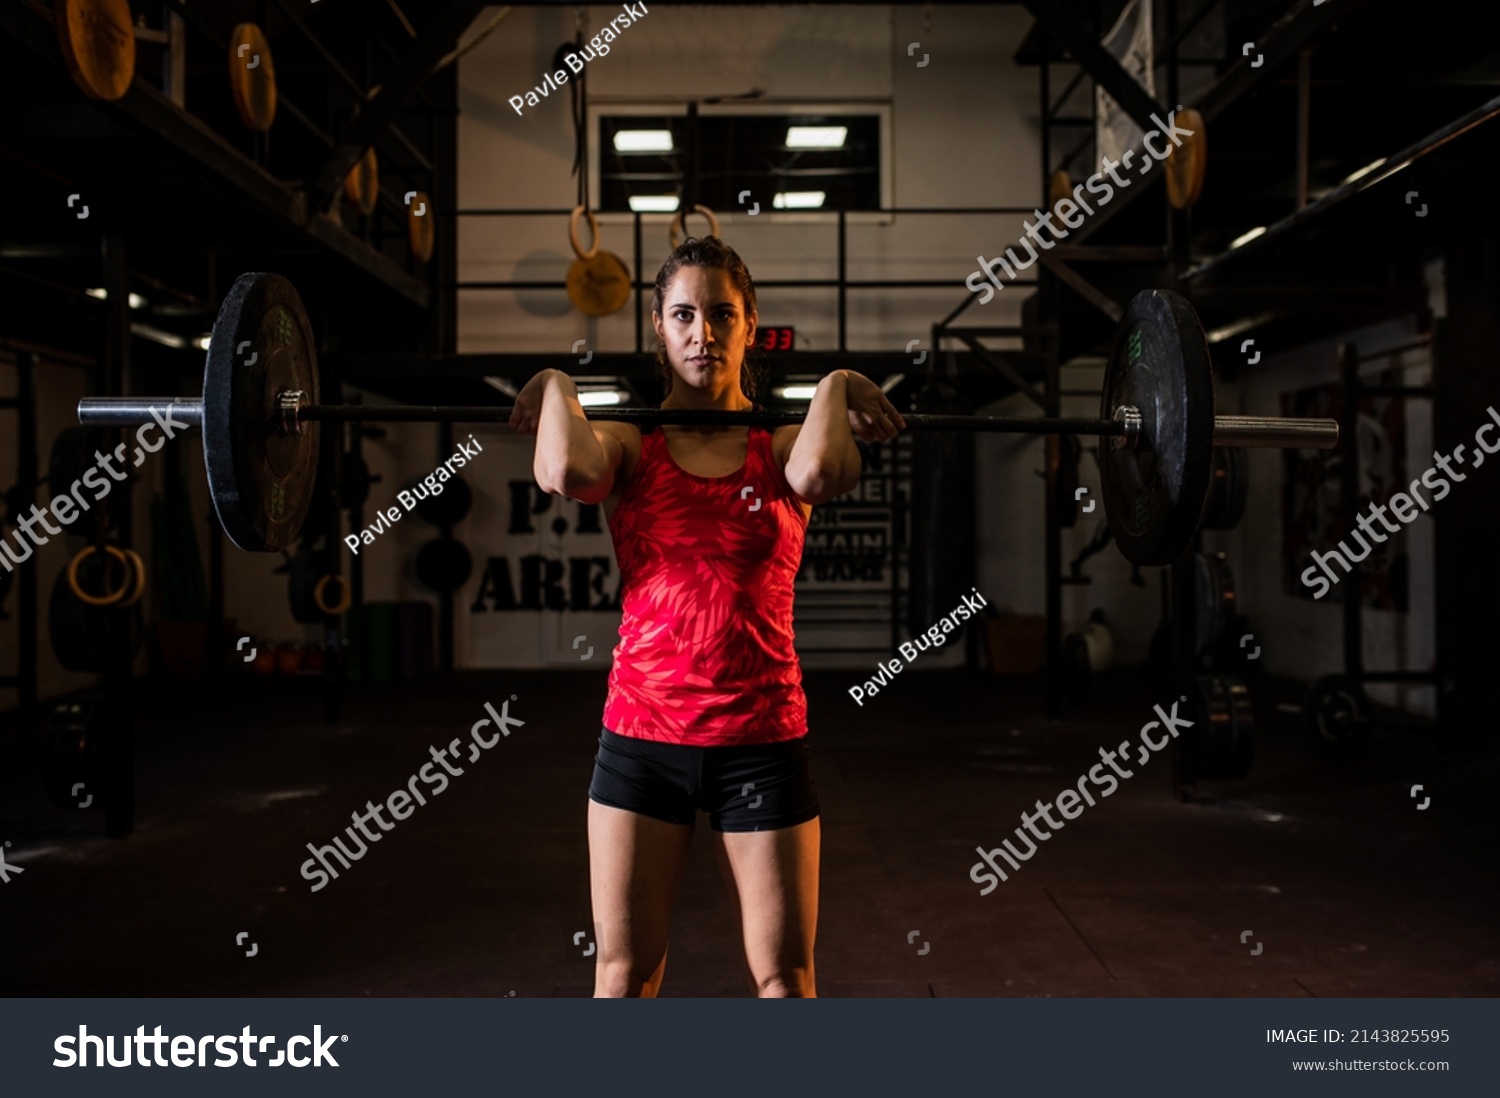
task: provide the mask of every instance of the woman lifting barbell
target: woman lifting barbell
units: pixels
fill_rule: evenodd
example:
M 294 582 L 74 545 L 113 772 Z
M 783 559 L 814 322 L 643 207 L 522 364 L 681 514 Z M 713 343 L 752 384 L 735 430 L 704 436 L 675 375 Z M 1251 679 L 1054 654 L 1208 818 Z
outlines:
M 622 619 L 589 795 L 590 877 L 598 950 L 595 997 L 655 996 L 664 975 L 671 907 L 699 810 L 707 812 L 720 865 L 741 927 L 750 986 L 761 997 L 815 996 L 813 952 L 817 920 L 820 835 L 819 808 L 809 764 L 805 699 L 793 634 L 793 596 L 810 508 L 855 488 L 862 468 L 855 440 L 888 441 L 905 428 L 905 421 L 876 384 L 858 373 L 838 369 L 819 383 L 803 424 L 780 429 L 635 425 L 586 419 L 571 378 L 549 369 L 533 377 L 517 396 L 510 426 L 537 436 L 533 472 L 542 490 L 604 505 L 622 574 Z M 756 293 L 747 268 L 734 250 L 713 236 L 687 239 L 671 253 L 656 279 L 651 311 L 666 392 L 663 409 L 735 411 L 753 408 L 758 379 L 744 361 L 757 336 Z

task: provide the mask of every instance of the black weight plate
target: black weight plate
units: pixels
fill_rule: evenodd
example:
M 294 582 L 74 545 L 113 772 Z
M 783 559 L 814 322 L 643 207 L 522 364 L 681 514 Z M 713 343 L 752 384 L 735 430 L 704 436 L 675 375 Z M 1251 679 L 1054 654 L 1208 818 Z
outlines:
M 301 389 L 312 404 L 319 401 L 318 373 L 311 325 L 295 288 L 286 278 L 270 273 L 246 273 L 236 280 L 220 308 L 205 365 L 203 436 L 205 464 L 215 508 L 224 531 L 239 548 L 250 551 L 277 552 L 296 539 L 311 503 L 317 474 L 318 423 L 305 424 L 302 436 L 280 436 L 275 427 L 277 393 Z
M 1315 682 L 1304 701 L 1302 712 L 1304 733 L 1317 753 L 1328 758 L 1348 757 L 1355 754 L 1368 737 L 1371 727 L 1369 701 L 1358 681 L 1343 675 L 1327 675 Z
M 1236 447 L 1214 447 L 1211 486 L 1201 525 L 1202 529 L 1234 529 L 1243 518 L 1248 494 L 1248 460 L 1244 449 Z
M 1248 687 L 1241 679 L 1230 675 L 1199 675 L 1196 711 L 1197 726 L 1190 732 L 1195 778 L 1200 779 L 1240 779 L 1247 775 L 1253 758 L 1255 725 Z
M 1221 554 L 1198 553 L 1195 558 L 1195 653 L 1200 656 L 1216 645 L 1233 622 L 1235 615 L 1236 595 L 1232 572 Z
M 55 702 L 49 710 L 45 731 L 44 782 L 50 799 L 60 808 L 103 807 L 103 749 L 104 743 L 103 712 L 96 700 L 87 697 Z
M 422 490 L 428 493 L 426 499 L 419 499 L 414 509 L 419 518 L 435 526 L 447 526 L 461 521 L 469 512 L 472 506 L 472 491 L 462 477 L 456 475 L 447 481 L 439 483 L 441 493 L 435 494 L 422 483 Z
M 438 537 L 424 544 L 416 552 L 413 564 L 414 575 L 420 584 L 428 590 L 439 594 L 460 589 L 471 577 L 473 564 L 471 554 L 463 544 L 455 539 Z
M 1185 298 L 1168 290 L 1147 290 L 1133 297 L 1116 333 L 1107 365 L 1100 416 L 1112 419 L 1118 406 L 1131 405 L 1139 409 L 1143 420 L 1141 436 L 1134 449 L 1116 449 L 1109 440 L 1101 450 L 1103 489 L 1108 522 L 1124 556 L 1138 565 L 1167 565 L 1187 548 L 1203 514 L 1210 481 L 1214 426 L 1213 380 L 1207 344 L 1198 318 Z

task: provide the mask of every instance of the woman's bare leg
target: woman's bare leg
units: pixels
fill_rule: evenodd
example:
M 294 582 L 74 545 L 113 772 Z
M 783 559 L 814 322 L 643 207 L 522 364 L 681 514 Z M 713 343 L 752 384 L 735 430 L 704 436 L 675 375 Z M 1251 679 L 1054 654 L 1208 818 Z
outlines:
M 694 827 L 669 823 L 590 801 L 588 808 L 591 895 L 598 949 L 594 997 L 655 997 L 660 987 L 665 965 L 671 908 L 689 848 Z
M 739 910 L 747 963 L 755 993 L 761 997 L 816 997 L 814 950 L 818 910 L 820 822 L 817 818 L 795 827 L 760 832 L 727 832 L 722 835 L 724 856 L 732 879 L 732 894 Z

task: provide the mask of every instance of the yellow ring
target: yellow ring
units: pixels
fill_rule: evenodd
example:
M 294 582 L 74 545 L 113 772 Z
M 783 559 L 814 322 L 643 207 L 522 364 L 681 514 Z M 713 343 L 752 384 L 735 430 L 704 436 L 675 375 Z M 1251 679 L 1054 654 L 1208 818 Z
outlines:
M 107 555 L 118 559 L 125 568 L 126 574 L 126 581 L 118 591 L 107 597 L 96 597 L 83 591 L 77 577 L 78 569 L 85 557 L 96 552 L 96 547 L 88 546 L 81 550 L 73 557 L 67 572 L 68 583 L 75 596 L 85 604 L 98 607 L 112 606 L 121 600 L 130 586 L 129 571 L 129 562 L 124 551 L 117 546 L 105 544 L 103 547 Z
M 142 557 L 134 549 L 126 548 L 122 550 L 129 559 L 137 577 L 134 591 L 121 601 L 117 603 L 117 607 L 122 609 L 132 607 L 139 603 L 145 592 L 148 578 L 146 565 Z
M 707 218 L 710 224 L 710 235 L 717 237 L 720 232 L 720 227 L 716 217 L 710 209 L 702 205 L 694 205 L 691 211 L 679 211 L 672 222 L 669 231 L 670 246 L 675 250 L 679 243 L 679 232 L 685 229 L 685 218 L 688 212 L 698 212 Z
M 578 205 L 573 211 L 570 217 L 569 232 L 571 246 L 579 259 L 589 259 L 598 253 L 600 244 L 598 224 L 594 214 L 582 205 Z M 592 246 L 590 250 L 584 251 L 579 241 L 578 230 L 578 222 L 580 215 L 584 216 L 588 222 L 591 234 Z
M 335 616 L 340 615 L 348 609 L 352 600 L 352 589 L 349 583 L 341 576 L 330 574 L 321 578 L 316 585 L 314 591 L 314 600 L 318 609 L 326 615 Z M 330 581 L 336 581 L 340 584 L 342 591 L 341 599 L 335 606 L 331 607 L 324 602 L 324 592 Z

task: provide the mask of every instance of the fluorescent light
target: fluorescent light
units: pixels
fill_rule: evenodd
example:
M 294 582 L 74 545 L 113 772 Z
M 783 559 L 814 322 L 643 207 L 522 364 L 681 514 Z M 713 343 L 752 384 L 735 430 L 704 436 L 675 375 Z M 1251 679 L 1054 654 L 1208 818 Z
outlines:
M 794 126 L 788 128 L 785 144 L 788 148 L 819 149 L 842 148 L 845 144 L 848 130 L 846 126 Z
M 888 394 L 904 380 L 906 375 L 903 373 L 896 373 L 888 376 L 880 386 L 882 392 Z
M 660 129 L 618 130 L 613 137 L 614 150 L 621 153 L 642 152 L 670 152 L 674 149 L 673 137 L 670 130 Z
M 205 351 L 210 349 L 212 337 L 211 334 L 198 337 L 193 341 L 195 346 L 199 349 Z
M 779 209 L 805 209 L 820 208 L 825 201 L 826 193 L 822 191 L 811 191 L 807 192 L 777 192 L 773 199 L 773 207 Z
M 1229 246 L 1230 251 L 1236 249 L 1266 233 L 1267 229 L 1265 226 L 1260 226 L 1250 230 L 1233 240 Z
M 631 395 L 620 390 L 586 390 L 579 393 L 580 405 L 584 407 L 607 406 L 615 406 L 625 403 Z
M 503 394 L 512 398 L 518 395 L 518 389 L 509 379 L 493 376 L 484 376 L 483 380 L 489 385 Z
M 815 396 L 817 385 L 785 385 L 773 389 L 773 395 L 780 399 L 791 400 L 805 400 L 810 401 Z
M 635 212 L 658 213 L 668 213 L 677 211 L 680 201 L 678 195 L 641 195 L 629 197 L 630 208 Z
M 1386 158 L 1380 158 L 1359 169 L 1342 180 L 1342 185 L 1347 185 L 1371 173 L 1380 167 L 1386 162 Z
M 129 293 L 128 298 L 129 307 L 133 309 L 142 309 L 148 305 L 147 299 L 137 293 Z M 108 293 L 105 288 L 95 287 L 84 290 L 87 295 L 99 300 L 108 300 Z

